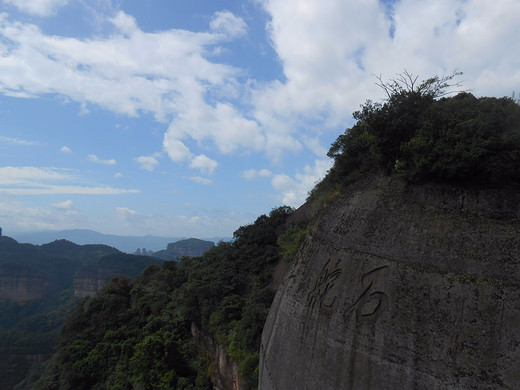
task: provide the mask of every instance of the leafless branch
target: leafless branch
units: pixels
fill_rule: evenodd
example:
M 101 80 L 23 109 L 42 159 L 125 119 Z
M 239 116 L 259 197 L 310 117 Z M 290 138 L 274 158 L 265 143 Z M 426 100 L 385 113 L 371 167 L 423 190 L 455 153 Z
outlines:
M 429 95 L 435 98 L 437 98 L 457 92 L 463 92 L 463 90 L 453 90 L 453 88 L 459 88 L 463 85 L 459 82 L 452 83 L 450 82 L 463 73 L 456 70 L 450 75 L 441 77 L 435 76 L 423 81 L 418 86 L 417 83 L 418 77 L 410 73 L 405 69 L 403 73 L 397 74 L 396 77 L 388 81 L 383 81 L 382 76 L 375 76 L 379 82 L 375 84 L 384 90 L 388 99 L 397 94 L 416 92 L 422 95 Z

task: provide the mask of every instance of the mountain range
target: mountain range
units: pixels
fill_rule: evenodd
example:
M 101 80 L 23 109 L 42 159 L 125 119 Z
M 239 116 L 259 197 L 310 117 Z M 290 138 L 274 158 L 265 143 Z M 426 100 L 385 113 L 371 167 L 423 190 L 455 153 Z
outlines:
M 71 230 L 31 232 L 25 233 L 9 233 L 8 235 L 21 243 L 27 243 L 39 245 L 57 240 L 64 239 L 75 243 L 79 245 L 96 244 L 104 244 L 118 249 L 127 253 L 135 253 L 137 249 L 145 248 L 148 251 L 158 251 L 162 250 L 170 244 L 188 237 L 165 237 L 148 235 L 142 236 L 129 236 L 106 234 L 100 233 L 92 230 L 82 229 L 73 229 Z M 231 237 L 213 237 L 211 238 L 203 238 L 203 240 L 216 242 L 223 241 L 230 241 Z

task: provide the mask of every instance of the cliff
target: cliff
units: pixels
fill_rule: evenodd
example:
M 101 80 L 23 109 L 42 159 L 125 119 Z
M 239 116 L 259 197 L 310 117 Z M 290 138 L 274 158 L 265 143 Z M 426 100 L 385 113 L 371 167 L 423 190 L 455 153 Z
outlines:
M 0 266 L 0 301 L 6 300 L 14 302 L 18 304 L 23 304 L 29 301 L 42 298 L 44 294 L 45 286 L 45 276 L 43 273 L 27 268 L 13 266 L 9 267 L 4 266 Z
M 259 385 L 261 390 L 280 389 L 508 389 L 520 389 L 520 266 L 520 192 L 504 190 L 481 190 L 434 184 L 413 185 L 395 177 L 376 175 L 356 182 L 317 213 L 305 241 L 285 276 L 272 305 L 262 334 Z
M 243 390 L 245 387 L 240 377 L 238 366 L 227 353 L 224 346 L 215 341 L 208 333 L 203 331 L 196 326 L 196 324 L 192 323 L 191 328 L 192 337 L 207 351 L 210 359 L 209 372 L 210 379 L 213 386 L 213 390 Z
M 73 282 L 74 295 L 81 298 L 94 296 L 99 291 L 109 282 L 111 278 L 117 275 L 124 275 L 131 278 L 135 277 L 140 274 L 145 267 L 150 264 L 160 264 L 164 261 L 158 258 L 150 256 L 146 256 L 132 255 L 124 253 L 112 253 L 101 258 L 94 263 L 86 266 L 79 267 L 76 271 Z
M 81 298 L 94 296 L 101 288 L 105 286 L 110 278 L 110 276 L 114 276 L 109 270 L 105 270 L 96 268 L 91 268 L 89 269 L 79 269 L 76 273 L 73 281 L 74 295 Z

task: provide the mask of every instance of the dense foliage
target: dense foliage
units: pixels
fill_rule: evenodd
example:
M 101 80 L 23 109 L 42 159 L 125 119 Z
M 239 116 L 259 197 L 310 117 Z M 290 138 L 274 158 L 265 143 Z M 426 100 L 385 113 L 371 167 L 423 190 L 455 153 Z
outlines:
M 505 186 L 518 183 L 520 179 L 520 105 L 512 98 L 476 97 L 469 93 L 463 92 L 451 97 L 439 97 L 446 94 L 452 76 L 440 79 L 436 77 L 427 80 L 417 86 L 409 75 L 404 74 L 409 77 L 382 85 L 389 97 L 383 104 L 367 101 L 353 116 L 358 121 L 334 142 L 328 154 L 334 160 L 334 164 L 324 181 L 317 186 L 312 194 L 325 193 L 335 186 L 351 182 L 364 173 L 377 170 L 399 173 L 412 181 L 437 181 L 482 186 Z M 399 82 L 411 80 L 408 84 Z
M 39 246 L 19 243 L 10 237 L 2 236 L 0 240 L 0 277 L 2 281 L 0 301 L 0 372 L 2 372 L 2 389 L 13 389 L 17 383 L 31 389 L 31 381 L 38 377 L 38 372 L 29 372 L 38 366 L 38 362 L 51 356 L 65 318 L 72 312 L 79 299 L 74 296 L 73 285 L 74 276 L 78 271 L 88 269 L 102 269 L 109 279 L 112 275 L 121 274 L 133 277 L 139 274 L 145 266 L 154 262 L 161 264 L 162 260 L 147 256 L 136 256 L 123 253 L 114 248 L 104 245 L 78 245 L 66 240 L 59 240 Z M 15 302 L 17 293 L 24 295 L 27 289 L 31 291 L 33 296 L 23 296 L 21 301 Z
M 114 278 L 96 297 L 84 299 L 64 325 L 57 351 L 38 384 L 39 389 L 211 389 L 209 377 L 214 369 L 207 352 L 193 337 L 192 328 L 208 335 L 223 346 L 234 361 L 238 362 L 240 375 L 248 388 L 256 388 L 258 373 L 258 355 L 262 328 L 274 294 L 270 286 L 273 269 L 279 258 L 278 233 L 293 209 L 282 207 L 256 219 L 255 223 L 238 229 L 232 242 L 221 242 L 200 257 L 184 257 L 180 262 L 166 261 L 161 267 L 150 264 L 134 282 L 124 277 Z

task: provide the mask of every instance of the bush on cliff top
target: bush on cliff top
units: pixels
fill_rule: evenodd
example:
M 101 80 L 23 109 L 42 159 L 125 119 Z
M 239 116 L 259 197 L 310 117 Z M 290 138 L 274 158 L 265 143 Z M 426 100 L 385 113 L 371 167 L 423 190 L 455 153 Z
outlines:
M 327 154 L 334 159 L 334 164 L 325 179 L 313 190 L 312 195 L 339 184 L 343 185 L 353 181 L 366 172 L 380 170 L 397 173 L 412 181 L 433 181 L 482 186 L 501 187 L 520 182 L 520 104 L 512 98 L 476 97 L 464 91 L 448 98 L 450 81 L 461 73 L 441 78 L 433 77 L 417 85 L 417 78 L 405 73 L 389 83 L 380 83 L 389 96 L 384 103 L 375 103 L 369 100 L 353 115 L 357 122 L 337 138 Z

